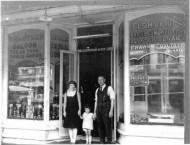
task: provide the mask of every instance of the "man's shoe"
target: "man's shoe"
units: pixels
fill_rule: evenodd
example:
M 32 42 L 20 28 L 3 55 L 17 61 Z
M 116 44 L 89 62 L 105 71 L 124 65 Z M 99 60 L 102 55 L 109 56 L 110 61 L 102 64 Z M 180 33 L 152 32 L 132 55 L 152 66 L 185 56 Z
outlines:
M 105 144 L 105 141 L 100 141 L 100 144 Z

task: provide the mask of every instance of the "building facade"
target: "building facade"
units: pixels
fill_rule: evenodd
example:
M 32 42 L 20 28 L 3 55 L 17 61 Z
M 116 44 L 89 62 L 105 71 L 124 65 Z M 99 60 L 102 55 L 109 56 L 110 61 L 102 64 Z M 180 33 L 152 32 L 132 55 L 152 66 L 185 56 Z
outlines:
M 78 89 L 81 94 L 82 106 L 87 103 L 93 106 L 95 89 L 98 87 L 97 80 L 97 75 L 104 74 L 106 77 L 106 83 L 114 88 L 116 94 L 116 98 L 114 108 L 114 116 L 112 120 L 113 140 L 120 143 L 135 142 L 148 142 L 157 141 L 161 143 L 168 142 L 190 143 L 189 138 L 190 133 L 189 124 L 190 113 L 189 84 L 189 49 L 189 23 L 188 2 L 171 2 L 167 1 L 161 5 L 155 2 L 151 3 L 144 1 L 144 3 L 132 2 L 128 5 L 123 1 L 119 1 L 113 5 L 105 2 L 95 4 L 57 2 L 56 5 L 61 4 L 66 4 L 66 6 L 38 7 L 23 11 L 11 11 L 3 14 L 1 22 L 2 31 L 1 58 L 1 98 L 1 136 L 2 142 L 9 143 L 19 142 L 20 143 L 30 143 L 41 144 L 68 138 L 67 130 L 61 126 L 64 120 L 62 116 L 63 99 L 62 97 L 67 88 L 67 83 L 71 80 L 75 80 L 78 85 Z M 97 131 L 95 128 L 93 135 L 97 136 Z M 78 134 L 82 134 L 80 128 Z M 21 1 L 19 7 L 23 6 Z M 5 2 L 4 5 L 11 5 Z

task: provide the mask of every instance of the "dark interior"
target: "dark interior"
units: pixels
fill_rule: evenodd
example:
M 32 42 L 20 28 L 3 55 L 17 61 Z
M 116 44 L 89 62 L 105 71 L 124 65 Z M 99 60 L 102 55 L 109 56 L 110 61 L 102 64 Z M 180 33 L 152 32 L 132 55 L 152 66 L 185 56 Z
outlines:
M 82 106 L 82 114 L 84 111 L 84 106 L 85 104 L 89 104 L 91 107 L 91 112 L 94 112 L 94 108 L 95 90 L 99 87 L 98 83 L 98 79 L 97 79 L 99 75 L 104 75 L 106 78 L 106 84 L 109 85 L 110 85 L 111 79 L 111 52 L 109 51 L 98 51 L 96 52 L 84 52 L 80 53 L 80 87 L 81 98 Z M 94 129 L 92 133 L 93 136 L 96 136 L 98 132 L 97 127 L 97 121 L 95 121 L 94 124 Z M 79 134 L 83 134 L 85 133 L 81 130 L 79 130 Z

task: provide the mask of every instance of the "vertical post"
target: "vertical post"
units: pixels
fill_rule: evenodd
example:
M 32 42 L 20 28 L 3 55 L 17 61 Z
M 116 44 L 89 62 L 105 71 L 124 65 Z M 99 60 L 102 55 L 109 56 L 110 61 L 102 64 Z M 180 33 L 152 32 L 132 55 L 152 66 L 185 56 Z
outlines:
M 70 35 L 70 41 L 69 41 L 71 44 L 69 50 L 75 51 L 77 53 L 75 54 L 74 55 L 75 59 L 74 57 L 74 71 L 75 69 L 74 74 L 74 80 L 77 82 L 78 86 L 77 84 L 78 90 L 80 90 L 79 85 L 80 87 L 79 76 L 79 68 L 80 70 L 79 65 L 80 67 L 79 63 L 80 65 L 79 61 L 80 59 L 79 58 L 79 54 L 77 52 L 77 40 L 75 39 L 74 41 L 73 37 L 77 36 L 77 29 L 78 28 L 74 27 L 72 29 L 72 35 Z
M 45 45 L 44 52 L 45 50 L 44 65 L 45 68 L 43 69 L 45 70 L 44 75 L 44 80 L 45 78 L 44 83 L 44 117 L 45 125 L 47 125 L 49 121 L 49 101 L 50 93 L 49 95 L 50 89 L 50 31 L 49 24 L 48 22 L 45 26 Z
M 3 87 L 2 85 L 2 90 L 3 98 L 1 95 L 3 104 L 2 108 L 3 112 L 2 113 L 2 119 L 3 123 L 4 123 L 7 117 L 7 113 L 8 97 L 8 29 L 6 28 L 4 28 L 4 33 L 3 31 L 4 39 L 3 43 L 4 43 L 2 52 L 3 56 L 3 71 L 2 69 L 3 75 L 2 81 Z
M 128 126 L 130 123 L 130 76 L 129 69 L 130 65 L 129 60 L 130 62 L 129 57 L 129 40 L 130 42 L 129 33 L 129 20 L 128 22 L 127 17 L 125 13 L 124 28 L 124 122 L 125 126 Z
M 4 96 L 3 95 L 2 88 L 3 90 L 2 86 L 3 86 L 2 80 L 3 68 L 2 70 L 3 64 L 3 57 L 2 59 L 3 55 L 2 56 L 3 51 L 2 53 L 3 47 L 3 42 L 2 44 L 3 40 L 2 42 L 3 36 L 4 36 L 2 30 L 3 32 L 3 27 L 1 30 L 0 28 L 1 33 L 0 42 L 1 42 L 0 51 L 0 96 Z M 1 128 L 2 122 L 2 117 L 3 111 L 1 111 L 0 114 L 0 144 L 2 140 L 2 126 Z M 2 105 L 3 105 L 2 100 L 3 100 L 2 97 L 0 97 L 0 110 L 3 110 Z
M 190 144 L 190 56 L 189 41 L 190 41 L 189 34 L 189 26 L 190 22 L 188 21 L 190 21 L 189 16 L 189 11 L 188 9 L 186 15 L 185 19 L 187 20 L 186 31 L 186 35 L 185 52 L 185 89 L 184 102 L 184 106 L 185 122 L 185 126 L 184 139 L 184 143 L 186 144 Z
M 112 65 L 113 63 L 113 78 L 112 76 L 113 80 L 113 85 L 116 97 L 115 96 L 114 107 L 114 131 L 113 138 L 115 142 L 116 140 L 116 133 L 117 117 L 117 97 L 116 93 L 117 95 L 116 78 L 116 70 L 117 72 L 116 65 L 116 49 L 118 37 L 117 38 L 117 33 L 116 24 L 114 24 L 113 27 L 113 50 L 114 48 L 113 53 L 113 59 L 114 57 L 113 61 Z
M 59 93 L 59 136 L 61 136 L 61 132 L 63 120 L 62 116 L 63 112 L 62 113 L 63 109 L 62 111 L 63 106 L 62 101 L 63 103 L 62 98 L 63 100 L 63 94 L 62 96 L 63 92 L 63 53 L 64 52 L 60 51 L 60 79 L 59 84 L 60 82 Z

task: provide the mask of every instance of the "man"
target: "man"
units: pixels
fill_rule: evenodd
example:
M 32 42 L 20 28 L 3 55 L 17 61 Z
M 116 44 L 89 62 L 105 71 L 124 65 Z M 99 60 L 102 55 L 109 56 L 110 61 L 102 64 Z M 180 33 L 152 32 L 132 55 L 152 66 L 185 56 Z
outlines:
M 105 127 L 107 138 L 107 143 L 110 144 L 111 144 L 112 140 L 112 132 L 111 123 L 111 119 L 113 116 L 113 109 L 115 97 L 115 94 L 112 87 L 111 86 L 107 86 L 105 83 L 106 80 L 104 76 L 103 77 L 102 75 L 98 77 L 98 82 L 100 86 L 100 87 L 96 89 L 95 96 L 95 102 L 94 113 L 94 117 L 97 118 L 98 124 L 98 129 L 101 143 L 105 143 L 104 127 Z

